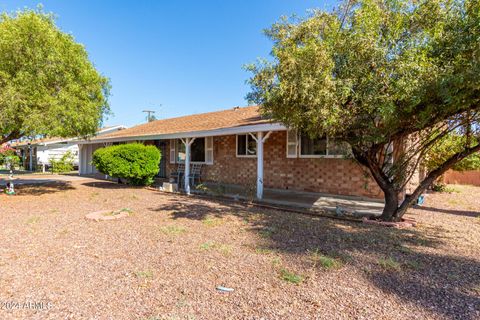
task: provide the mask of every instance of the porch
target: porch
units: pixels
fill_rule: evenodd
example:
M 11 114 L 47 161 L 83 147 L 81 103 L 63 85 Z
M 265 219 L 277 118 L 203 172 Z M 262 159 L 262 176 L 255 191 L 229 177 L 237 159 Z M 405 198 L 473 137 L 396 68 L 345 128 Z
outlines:
M 350 196 L 344 196 L 321 193 L 301 191 L 264 188 L 263 193 L 263 198 L 259 199 L 252 193 L 256 190 L 247 190 L 245 186 L 235 185 L 227 185 L 215 183 L 204 183 L 200 188 L 192 189 L 192 193 L 197 194 L 205 194 L 224 197 L 241 200 L 251 200 L 257 203 L 289 208 L 312 211 L 316 212 L 321 211 L 327 211 L 339 214 L 343 214 L 361 216 L 366 216 L 373 215 L 377 216 L 381 215 L 384 205 L 382 200 L 364 197 Z

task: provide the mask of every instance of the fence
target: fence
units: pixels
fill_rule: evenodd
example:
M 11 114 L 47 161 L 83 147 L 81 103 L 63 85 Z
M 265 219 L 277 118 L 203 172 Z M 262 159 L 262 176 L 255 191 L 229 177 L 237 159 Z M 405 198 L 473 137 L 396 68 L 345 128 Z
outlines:
M 471 185 L 480 186 L 480 170 L 476 170 L 460 172 L 458 171 L 449 170 L 445 173 L 443 181 L 448 184 L 456 184 Z

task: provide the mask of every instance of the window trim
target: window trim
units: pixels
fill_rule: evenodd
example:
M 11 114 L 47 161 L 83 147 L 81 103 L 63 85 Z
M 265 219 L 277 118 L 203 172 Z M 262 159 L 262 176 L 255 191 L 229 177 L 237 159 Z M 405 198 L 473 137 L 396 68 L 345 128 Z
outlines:
M 255 151 L 255 155 L 250 155 L 246 154 L 244 155 L 238 154 L 238 139 L 240 135 L 243 136 L 245 136 L 246 142 L 246 147 L 248 151 L 248 138 L 250 134 L 248 133 L 246 134 L 237 134 L 236 137 L 236 157 L 239 158 L 257 158 L 257 150 Z
M 346 155 L 330 155 L 329 152 L 329 138 L 330 137 L 326 136 L 326 154 L 324 155 L 304 155 L 302 154 L 301 143 L 301 133 L 297 133 L 297 157 L 289 156 L 288 153 L 288 132 L 287 134 L 286 142 L 287 154 L 287 158 L 299 158 L 303 159 L 314 158 L 338 159 L 344 159 Z
M 209 137 L 195 137 L 195 139 L 205 139 L 205 146 L 204 150 L 205 156 L 205 160 L 203 161 L 190 161 L 191 164 L 201 164 L 212 165 L 213 163 L 213 153 L 212 156 L 212 162 L 207 162 L 207 154 L 206 139 Z M 175 147 L 175 163 L 185 163 L 185 161 L 183 160 L 179 160 L 178 157 L 179 152 L 179 148 L 177 147 L 178 143 L 182 143 L 183 145 L 183 142 L 181 142 L 181 139 L 174 139 L 175 142 L 176 140 Z M 213 139 L 212 141 L 212 153 L 213 151 Z

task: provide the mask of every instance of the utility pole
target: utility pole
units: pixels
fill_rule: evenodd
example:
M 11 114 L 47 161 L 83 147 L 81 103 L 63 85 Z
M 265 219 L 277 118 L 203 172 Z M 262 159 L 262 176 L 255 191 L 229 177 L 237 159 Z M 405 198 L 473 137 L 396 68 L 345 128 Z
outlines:
M 147 113 L 147 122 L 151 122 L 151 121 L 155 120 L 155 118 L 153 114 L 156 112 L 153 110 L 144 110 L 141 112 Z

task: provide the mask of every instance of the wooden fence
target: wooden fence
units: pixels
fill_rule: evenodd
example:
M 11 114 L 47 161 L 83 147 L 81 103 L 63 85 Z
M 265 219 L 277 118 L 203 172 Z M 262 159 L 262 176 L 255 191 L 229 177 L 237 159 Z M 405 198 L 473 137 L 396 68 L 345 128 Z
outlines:
M 480 186 L 480 170 L 466 171 L 462 172 L 450 170 L 445 173 L 443 181 L 448 184 L 456 184 L 471 185 Z

